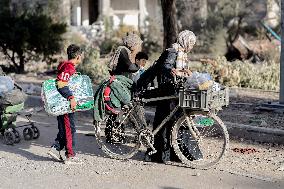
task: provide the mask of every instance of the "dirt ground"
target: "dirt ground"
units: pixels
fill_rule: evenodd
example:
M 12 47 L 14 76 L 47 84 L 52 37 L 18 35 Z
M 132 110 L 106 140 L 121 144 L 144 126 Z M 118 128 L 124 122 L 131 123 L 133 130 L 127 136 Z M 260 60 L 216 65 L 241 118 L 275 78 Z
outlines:
M 164 165 L 166 164 L 147 163 L 143 161 L 144 153 L 144 148 L 133 159 L 126 161 L 121 161 L 107 158 L 98 147 L 94 137 L 88 135 L 93 132 L 91 119 L 80 114 L 77 118 L 77 149 L 78 157 L 84 161 L 84 165 L 71 165 L 67 166 L 59 162 L 55 162 L 46 154 L 57 132 L 56 118 L 48 115 L 43 111 L 37 113 L 33 116 L 33 120 L 39 128 L 41 132 L 40 138 L 32 141 L 27 141 L 23 140 L 18 144 L 10 146 L 0 143 L 0 161 L 1 189 L 14 188 L 113 188 L 159 188 L 164 189 L 199 188 L 227 188 L 261 188 L 265 189 L 272 188 L 283 188 L 284 171 L 276 171 L 277 168 L 284 159 L 284 146 L 263 145 L 246 141 L 231 141 L 230 148 L 226 157 L 216 168 L 207 171 L 190 169 L 178 164 Z M 232 151 L 235 148 L 254 148 L 257 152 L 250 154 L 244 154 Z M 26 121 L 23 117 L 18 117 L 18 124 L 22 124 Z
M 231 89 L 230 105 L 222 111 L 219 112 L 219 116 L 221 117 L 223 121 L 227 121 L 233 123 L 243 124 L 247 125 L 272 128 L 284 129 L 284 116 L 283 112 L 278 112 L 266 110 L 262 110 L 261 107 L 263 103 L 276 102 L 279 100 L 279 93 L 271 91 L 265 91 L 249 89 Z

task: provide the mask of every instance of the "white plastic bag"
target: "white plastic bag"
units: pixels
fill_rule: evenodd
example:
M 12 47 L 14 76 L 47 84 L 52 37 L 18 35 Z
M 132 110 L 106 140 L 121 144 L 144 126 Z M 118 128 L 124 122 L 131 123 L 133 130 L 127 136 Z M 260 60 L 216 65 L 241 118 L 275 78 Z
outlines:
M 221 85 L 218 83 L 214 81 L 212 88 L 213 91 L 220 91 L 221 89 Z
M 187 80 L 185 84 L 185 88 L 192 88 L 202 90 L 206 90 L 210 88 L 211 87 L 213 91 L 220 91 L 221 89 L 221 85 L 218 83 L 212 80 L 210 74 L 206 73 L 200 73 L 195 71 L 195 73 L 194 71 L 190 77 L 187 77 Z
M 212 81 L 211 76 L 207 73 L 200 73 L 195 71 L 195 73 L 194 71 L 190 77 L 187 77 L 187 82 L 185 83 L 185 87 L 188 88 L 200 89 L 201 86 L 207 82 L 210 81 Z M 211 82 L 207 83 L 210 85 L 212 85 Z
M 0 76 L 0 96 L 3 97 L 4 97 L 6 93 L 8 93 L 12 91 L 14 87 L 14 82 L 12 78 L 8 76 Z

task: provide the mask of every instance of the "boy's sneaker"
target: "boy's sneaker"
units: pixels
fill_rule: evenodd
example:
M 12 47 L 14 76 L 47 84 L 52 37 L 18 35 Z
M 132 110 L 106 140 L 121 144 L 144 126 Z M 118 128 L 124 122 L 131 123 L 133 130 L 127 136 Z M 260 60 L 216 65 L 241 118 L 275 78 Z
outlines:
M 69 157 L 68 159 L 67 157 L 65 161 L 64 159 L 64 164 L 70 165 L 75 164 L 79 165 L 77 164 L 83 164 L 82 160 L 81 160 L 77 157 Z
M 54 159 L 58 161 L 63 161 L 63 159 L 61 155 L 60 156 L 60 151 L 59 151 L 54 147 L 52 147 L 48 152 L 47 154 L 53 158 Z

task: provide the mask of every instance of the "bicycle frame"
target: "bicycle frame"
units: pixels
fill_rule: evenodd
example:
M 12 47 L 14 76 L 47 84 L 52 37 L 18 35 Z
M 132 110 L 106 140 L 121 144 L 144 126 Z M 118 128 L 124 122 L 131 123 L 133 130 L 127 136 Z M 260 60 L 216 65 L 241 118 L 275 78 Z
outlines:
M 163 122 L 159 124 L 157 128 L 153 131 L 153 135 L 156 135 L 159 131 L 172 117 L 177 111 L 179 108 L 179 106 L 176 106 L 172 112 L 171 110 L 171 113 L 162 121 Z
M 163 127 L 174 115 L 181 107 L 178 104 L 170 113 L 167 117 L 163 119 L 163 120 L 152 133 L 155 136 Z M 177 99 L 180 97 L 173 95 L 172 96 L 158 97 L 146 99 L 143 98 L 138 101 L 139 103 L 139 101 L 143 103 L 155 102 L 165 100 L 170 100 Z M 189 119 L 189 116 L 186 116 L 186 118 L 187 124 L 192 126 L 193 127 L 189 127 L 189 130 L 192 135 L 193 138 L 197 140 L 198 140 L 200 134 L 199 133 L 199 132 L 193 124 L 191 119 Z M 134 108 L 134 107 L 129 111 L 128 111 L 126 115 L 117 128 L 120 128 L 122 124 L 127 118 L 133 110 Z M 184 108 L 182 108 L 185 115 L 187 115 Z M 211 113 L 209 112 L 208 112 L 209 114 Z M 204 113 L 203 111 L 202 113 Z
M 157 127 L 152 133 L 154 135 L 156 135 L 162 128 L 173 116 L 178 110 L 180 107 L 177 105 L 170 113 Z M 180 97 L 176 96 L 172 95 L 173 96 L 158 97 L 154 98 L 144 99 L 140 100 L 144 103 L 153 102 L 164 100 L 168 100 L 177 99 Z M 194 139 L 198 139 L 199 138 L 198 136 L 200 135 L 198 130 L 196 128 L 192 122 L 192 120 L 187 116 L 186 116 L 186 120 L 188 124 L 188 125 L 192 125 L 192 127 L 189 127 L 189 130 L 192 135 L 192 136 Z M 187 115 L 184 108 L 182 108 L 185 115 L 186 115 Z M 204 113 L 203 111 L 202 113 Z M 210 112 L 209 113 L 210 115 Z
M 171 112 L 158 126 L 152 133 L 154 134 L 152 135 L 156 135 L 159 131 L 172 117 L 178 110 L 181 107 L 177 106 L 171 111 Z M 154 102 L 164 100 L 178 99 L 178 96 L 167 96 L 165 97 L 159 97 L 147 99 L 142 99 L 142 102 L 145 103 L 150 102 Z

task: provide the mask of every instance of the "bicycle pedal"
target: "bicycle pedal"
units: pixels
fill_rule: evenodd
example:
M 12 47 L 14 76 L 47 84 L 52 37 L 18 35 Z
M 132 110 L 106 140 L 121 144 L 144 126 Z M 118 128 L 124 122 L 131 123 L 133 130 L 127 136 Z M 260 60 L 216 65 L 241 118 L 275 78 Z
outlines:
M 154 150 L 152 151 L 151 151 L 147 154 L 150 156 L 158 152 L 156 151 L 158 150 Z
M 154 136 L 150 130 L 148 129 L 142 129 L 140 132 L 139 136 L 141 141 L 142 141 L 143 144 L 150 147 L 152 144 L 154 140 Z

